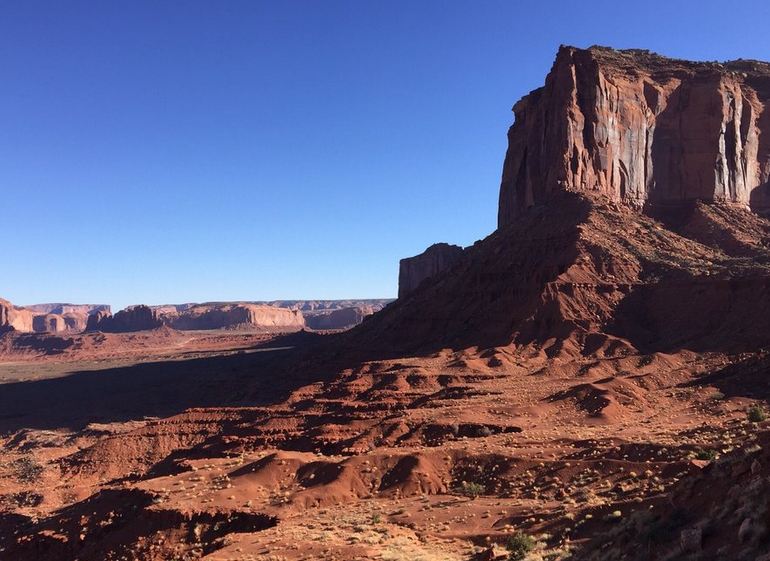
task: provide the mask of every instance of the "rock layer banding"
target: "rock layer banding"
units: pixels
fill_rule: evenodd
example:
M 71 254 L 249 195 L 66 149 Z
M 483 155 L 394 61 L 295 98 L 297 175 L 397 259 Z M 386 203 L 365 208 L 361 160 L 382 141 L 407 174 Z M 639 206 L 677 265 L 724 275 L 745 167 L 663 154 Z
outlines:
M 241 326 L 249 326 L 273 330 L 294 331 L 302 329 L 305 325 L 304 317 L 300 311 L 270 306 L 245 303 L 223 303 L 219 304 L 206 304 L 186 305 L 181 311 L 172 306 L 159 307 L 156 312 L 160 321 L 164 324 L 176 329 L 187 330 L 231 328 Z
M 561 47 L 544 86 L 535 90 L 514 105 L 515 121 L 508 134 L 509 145 L 503 169 L 497 225 L 504 228 L 527 208 L 545 203 L 558 191 L 597 193 L 635 207 L 669 206 L 697 200 L 736 204 L 761 212 L 770 206 L 770 63 L 740 60 L 720 64 L 673 60 L 642 50 L 618 51 L 600 47 L 585 49 Z

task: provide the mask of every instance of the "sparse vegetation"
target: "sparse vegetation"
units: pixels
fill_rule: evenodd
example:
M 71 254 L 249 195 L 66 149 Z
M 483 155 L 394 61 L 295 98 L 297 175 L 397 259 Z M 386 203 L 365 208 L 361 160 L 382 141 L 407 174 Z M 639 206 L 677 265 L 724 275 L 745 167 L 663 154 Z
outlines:
M 459 487 L 458 492 L 463 495 L 471 498 L 475 498 L 479 496 L 484 494 L 486 490 L 485 486 L 479 483 L 463 481 Z
M 517 532 L 509 537 L 506 543 L 506 548 L 509 552 L 509 561 L 523 561 L 527 556 L 535 547 L 536 542 L 532 537 L 522 532 Z
M 371 523 L 377 525 L 375 524 L 380 524 L 382 519 L 381 520 L 381 515 L 377 513 L 376 513 L 372 515 L 371 519 Z
M 642 368 L 651 364 L 652 364 L 653 360 L 653 356 L 651 355 L 644 355 L 639 359 L 638 366 L 640 368 Z
M 30 491 L 22 491 L 22 492 L 0 495 L 0 506 L 15 508 L 34 507 L 38 506 L 42 503 L 44 498 L 41 494 Z
M 20 458 L 14 462 L 14 467 L 17 479 L 22 482 L 29 483 L 37 482 L 41 478 L 44 468 L 31 457 L 26 456 L 21 458 Z
M 748 420 L 754 423 L 758 423 L 766 420 L 767 414 L 765 410 L 759 404 L 753 404 L 747 411 Z
M 711 394 L 711 399 L 715 401 L 721 401 L 725 399 L 725 394 L 721 392 L 718 391 Z
M 697 451 L 696 456 L 698 460 L 712 461 L 716 459 L 717 455 L 716 451 L 711 449 L 702 449 Z

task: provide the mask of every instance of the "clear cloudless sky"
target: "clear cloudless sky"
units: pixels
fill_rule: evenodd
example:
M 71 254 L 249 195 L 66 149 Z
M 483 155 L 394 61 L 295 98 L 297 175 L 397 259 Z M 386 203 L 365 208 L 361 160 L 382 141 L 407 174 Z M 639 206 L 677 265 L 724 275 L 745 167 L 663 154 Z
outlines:
M 461 1 L 457 0 L 245 1 L 0 1 L 0 296 L 19 304 L 56 301 L 125 304 L 248 299 L 390 297 L 396 294 L 398 258 L 416 254 L 437 240 L 469 246 L 495 229 L 498 186 L 513 102 L 542 83 L 560 44 L 647 48 L 673 57 L 711 60 L 742 58 L 770 59 L 770 4 L 767 0 L 721 1 Z

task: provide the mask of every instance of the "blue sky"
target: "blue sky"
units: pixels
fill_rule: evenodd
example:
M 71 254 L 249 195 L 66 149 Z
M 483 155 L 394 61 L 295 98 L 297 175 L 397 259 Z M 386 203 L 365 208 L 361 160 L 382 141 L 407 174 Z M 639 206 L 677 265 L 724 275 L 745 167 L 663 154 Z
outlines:
M 542 83 L 560 44 L 647 48 L 670 56 L 708 60 L 743 58 L 770 59 L 769 4 L 750 0 L 728 6 L 725 2 L 485 1 L 180 1 L 0 1 L 0 183 L 3 261 L 0 296 L 19 304 L 54 301 L 126 304 L 246 299 L 388 297 L 396 294 L 398 258 L 418 253 L 436 240 L 469 245 L 495 228 L 498 186 L 513 102 Z

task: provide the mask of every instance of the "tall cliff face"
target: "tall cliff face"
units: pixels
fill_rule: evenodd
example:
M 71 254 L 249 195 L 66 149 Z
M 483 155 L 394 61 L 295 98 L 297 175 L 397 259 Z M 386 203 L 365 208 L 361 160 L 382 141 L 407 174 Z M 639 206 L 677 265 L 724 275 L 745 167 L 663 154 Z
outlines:
M 438 243 L 431 246 L 422 253 L 413 257 L 401 259 L 399 266 L 399 282 L 398 297 L 401 298 L 413 291 L 425 280 L 451 267 L 463 255 L 463 248 L 445 243 Z
M 515 121 L 508 134 L 509 145 L 503 169 L 497 225 L 507 226 L 528 207 L 543 204 L 558 191 L 597 193 L 635 207 L 676 205 L 686 201 L 700 200 L 732 203 L 764 211 L 770 204 L 770 63 L 740 60 L 723 64 L 690 62 L 669 59 L 641 50 L 618 51 L 599 47 L 584 50 L 562 46 L 544 86 L 526 96 L 514 105 Z

